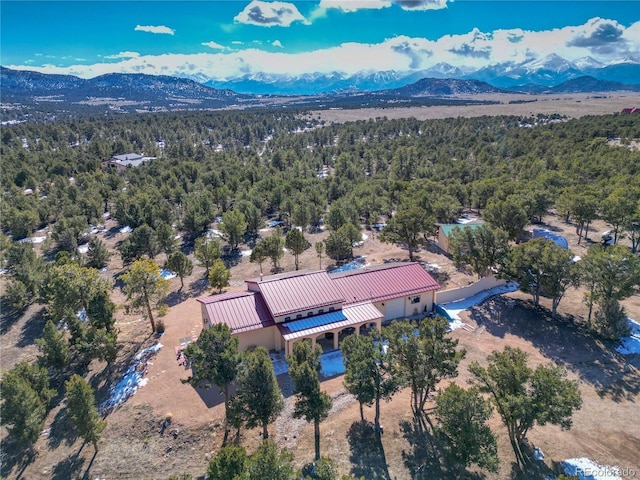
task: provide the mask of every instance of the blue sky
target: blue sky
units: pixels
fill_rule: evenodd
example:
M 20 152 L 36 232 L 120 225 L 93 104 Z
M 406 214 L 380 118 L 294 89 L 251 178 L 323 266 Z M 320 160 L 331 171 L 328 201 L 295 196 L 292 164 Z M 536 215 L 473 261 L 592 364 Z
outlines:
M 300 2 L 250 0 L 198 1 L 99 1 L 37 2 L 3 0 L 0 4 L 0 63 L 5 66 L 51 73 L 71 74 L 86 78 L 112 72 L 178 75 L 204 80 L 212 78 L 222 80 L 253 73 L 285 73 L 338 72 L 352 74 L 359 71 L 422 70 L 440 62 L 472 68 L 510 61 L 518 63 L 555 53 L 571 61 L 589 56 L 603 63 L 615 62 L 625 57 L 640 59 L 640 1 L 599 1 L 369 0 L 317 0 Z

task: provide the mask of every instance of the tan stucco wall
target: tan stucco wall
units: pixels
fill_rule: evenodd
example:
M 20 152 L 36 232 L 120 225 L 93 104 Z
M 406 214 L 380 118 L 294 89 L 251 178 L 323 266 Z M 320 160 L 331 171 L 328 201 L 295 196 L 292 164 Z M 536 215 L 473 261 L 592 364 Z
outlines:
M 406 297 L 404 297 L 404 312 L 403 316 L 397 318 L 403 318 L 414 315 L 416 308 L 418 314 L 424 313 L 426 307 L 427 312 L 431 311 L 433 307 L 434 297 L 434 291 L 428 291 Z M 373 304 L 386 318 L 386 301 L 384 302 L 374 302 Z M 420 302 L 415 304 L 411 303 L 411 299 L 416 296 L 420 296 Z M 398 300 L 396 299 L 392 299 L 391 301 Z
M 438 244 L 441 249 L 448 253 L 449 253 L 449 247 L 448 240 L 442 229 L 439 228 L 438 233 Z
M 239 350 L 243 351 L 249 348 L 261 346 L 270 350 L 274 349 L 279 351 L 283 346 L 283 341 L 279 331 L 276 326 L 266 328 L 242 333 L 236 335 L 239 341 Z

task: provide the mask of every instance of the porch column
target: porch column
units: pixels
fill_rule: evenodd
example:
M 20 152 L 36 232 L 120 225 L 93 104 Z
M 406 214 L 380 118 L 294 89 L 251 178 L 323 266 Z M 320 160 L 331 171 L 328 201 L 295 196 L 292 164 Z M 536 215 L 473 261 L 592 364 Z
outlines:
M 334 332 L 333 341 L 333 348 L 337 350 L 339 347 L 339 335 L 340 331 L 336 331 Z
M 312 349 L 315 349 L 316 345 L 316 337 L 314 336 L 315 337 L 311 337 L 311 343 Z
M 363 323 L 364 324 L 359 324 L 355 329 L 355 335 L 358 336 L 360 335 L 360 328 L 365 324 Z

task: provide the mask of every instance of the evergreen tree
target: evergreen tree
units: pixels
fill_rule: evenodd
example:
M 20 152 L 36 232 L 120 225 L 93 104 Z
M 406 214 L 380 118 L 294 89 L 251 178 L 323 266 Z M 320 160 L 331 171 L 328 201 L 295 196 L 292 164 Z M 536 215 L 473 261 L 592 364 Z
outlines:
M 170 271 L 175 273 L 179 276 L 181 283 L 181 291 L 184 286 L 184 277 L 191 275 L 193 271 L 193 264 L 189 258 L 183 253 L 178 251 L 169 255 L 165 263 L 164 268 Z
M 160 269 L 156 263 L 150 259 L 143 259 L 135 262 L 129 270 L 121 276 L 124 284 L 123 289 L 126 296 L 129 307 L 135 310 L 142 311 L 146 314 L 151 325 L 152 331 L 156 332 L 156 326 L 153 314 L 153 308 L 157 306 L 165 297 L 168 291 L 169 286 L 169 282 L 160 276 Z
M 294 228 L 288 232 L 285 237 L 285 245 L 288 250 L 294 255 L 295 261 L 295 265 L 297 271 L 299 268 L 299 255 L 308 247 L 308 243 L 302 232 L 296 228 Z
M 399 385 L 390 359 L 385 352 L 385 348 L 383 344 L 383 339 L 379 332 L 375 332 L 370 336 L 358 336 L 352 335 L 345 338 L 342 344 L 343 350 L 343 358 L 346 358 L 345 365 L 353 364 L 353 370 L 359 377 L 358 381 L 366 395 L 360 398 L 365 401 L 369 382 L 373 390 L 373 399 L 375 406 L 374 428 L 377 436 L 381 434 L 380 423 L 380 401 L 389 399 L 397 392 Z
M 243 213 L 238 210 L 233 210 L 225 213 L 222 217 L 221 229 L 225 234 L 227 240 L 234 250 L 237 250 L 238 246 L 244 235 L 247 229 L 247 223 Z
M 205 236 L 198 238 L 195 243 L 195 247 L 194 256 L 206 270 L 205 274 L 208 278 L 211 267 L 215 261 L 220 258 L 221 249 L 219 241 L 216 239 L 210 239 Z
M 101 420 L 99 413 L 95 405 L 95 401 L 93 389 L 81 376 L 74 374 L 65 384 L 65 393 L 67 400 L 67 411 L 70 417 L 71 422 L 85 442 L 92 443 L 97 452 L 97 442 L 99 441 L 101 433 L 106 426 L 106 422 Z
M 539 365 L 534 371 L 527 364 L 528 355 L 520 349 L 507 346 L 502 352 L 493 351 L 488 357 L 488 367 L 482 367 L 476 362 L 472 362 L 469 368 L 481 392 L 488 393 L 507 430 L 511 444 L 519 466 L 529 463 L 529 459 L 522 451 L 523 442 L 527 434 L 536 424 L 542 426 L 548 424 L 558 425 L 563 429 L 569 429 L 572 425 L 573 412 L 581 408 L 582 401 L 577 382 L 566 379 L 566 371 L 556 365 Z
M 2 393 L 2 415 L 0 419 L 0 424 L 8 426 L 9 434 L 15 438 L 18 443 L 29 447 L 36 442 L 43 428 L 49 403 L 55 392 L 49 388 L 48 374 L 45 368 L 21 362 L 12 369 L 3 373 L 0 383 L 0 389 Z
M 459 362 L 463 359 L 466 353 L 465 349 L 457 350 L 458 340 L 453 340 L 448 336 L 449 322 L 444 317 L 424 318 L 417 326 L 409 321 L 398 321 L 385 328 L 383 335 L 390 342 L 387 354 L 395 369 L 395 376 L 400 383 L 410 387 L 412 394 L 412 411 L 417 415 L 424 412 L 425 403 L 440 381 L 444 379 L 456 377 Z
M 38 363 L 44 367 L 59 371 L 66 367 L 69 359 L 68 349 L 69 349 L 65 334 L 57 329 L 53 322 L 49 320 L 45 325 L 42 338 L 36 339 L 35 342 L 39 352 Z
M 576 283 L 576 268 L 572 260 L 573 256 L 572 252 L 557 245 L 551 239 L 537 238 L 521 244 L 512 248 L 504 274 L 510 279 L 517 281 L 521 291 L 531 294 L 536 305 L 538 305 L 540 296 L 544 295 L 552 298 L 552 312 L 555 316 L 559 304 L 567 289 Z
M 207 476 L 209 480 L 245 480 L 246 474 L 249 459 L 243 446 L 224 446 L 209 463 L 207 471 Z
M 293 455 L 285 449 L 279 450 L 276 444 L 268 440 L 264 440 L 259 446 L 257 451 L 251 457 L 247 470 L 249 480 L 259 480 L 263 479 L 276 480 L 297 480 L 297 476 L 293 464 Z
M 319 269 L 322 269 L 322 258 L 324 251 L 325 244 L 320 241 L 315 243 L 314 248 L 315 246 L 316 255 L 319 260 Z
M 375 353 L 375 346 L 366 336 L 358 335 L 350 335 L 341 343 L 342 356 L 345 367 L 344 384 L 348 392 L 354 396 L 359 403 L 361 423 L 365 421 L 364 416 L 363 405 L 372 405 L 375 399 L 376 391 L 375 378 L 371 371 L 371 359 Z
M 210 269 L 208 279 L 211 287 L 218 290 L 218 293 L 221 293 L 223 289 L 229 285 L 229 280 L 231 276 L 231 272 L 229 270 L 221 259 L 216 259 L 213 263 Z
M 89 241 L 87 256 L 87 266 L 91 268 L 101 269 L 107 266 L 108 261 L 112 254 L 108 250 L 102 241 L 99 238 L 95 237 Z
M 297 341 L 293 347 L 293 353 L 286 358 L 289 366 L 289 373 L 294 385 L 294 391 L 296 395 L 296 401 L 293 416 L 297 418 L 305 417 L 306 422 L 314 422 L 315 456 L 315 460 L 320 460 L 320 438 L 319 423 L 327 417 L 332 405 L 331 397 L 325 392 L 320 391 L 320 385 L 318 377 L 320 366 L 319 358 L 321 354 L 321 347 L 316 345 L 315 351 L 308 341 Z
M 439 423 L 435 428 L 435 435 L 442 440 L 445 446 L 449 461 L 455 469 L 453 473 L 458 478 L 465 478 L 465 468 L 474 463 L 481 467 L 493 472 L 497 471 L 499 461 L 497 453 L 497 440 L 487 423 L 492 414 L 491 404 L 482 397 L 476 389 L 462 389 L 453 382 L 436 397 L 435 417 Z
M 226 443 L 229 431 L 229 402 L 230 398 L 229 389 L 230 385 L 237 377 L 241 359 L 238 349 L 238 337 L 232 337 L 232 331 L 225 323 L 219 323 L 203 330 L 196 342 L 187 346 L 185 354 L 192 364 L 192 376 L 185 380 L 193 386 L 208 389 L 213 385 L 218 386 L 224 397 L 225 411 L 225 428 L 224 443 Z
M 275 420 L 284 408 L 284 399 L 277 382 L 274 372 L 272 363 L 267 350 L 263 347 L 259 347 L 254 350 L 245 353 L 238 376 L 238 389 L 236 394 L 241 405 L 247 428 L 262 427 L 263 440 L 268 438 L 268 424 Z

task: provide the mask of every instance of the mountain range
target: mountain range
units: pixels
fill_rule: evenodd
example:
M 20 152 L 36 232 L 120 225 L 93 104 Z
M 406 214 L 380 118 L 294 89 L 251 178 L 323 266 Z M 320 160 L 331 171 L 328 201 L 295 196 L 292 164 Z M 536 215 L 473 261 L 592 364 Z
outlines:
M 395 71 L 367 72 L 351 76 L 338 73 L 277 76 L 261 74 L 221 83 L 209 81 L 203 84 L 192 79 L 163 76 L 112 73 L 89 79 L 84 79 L 69 75 L 42 74 L 37 72 L 0 67 L 1 103 L 27 105 L 35 111 L 44 111 L 48 108 L 59 112 L 75 110 L 130 112 L 172 110 L 238 108 L 252 108 L 286 105 L 304 107 L 372 106 L 400 102 L 422 103 L 455 102 L 461 96 L 468 98 L 473 95 L 496 93 L 575 93 L 619 91 L 623 90 L 640 91 L 640 63 L 631 59 L 606 66 L 589 57 L 570 63 L 555 54 L 541 61 L 533 61 L 518 65 L 503 64 L 471 72 L 443 63 L 438 64 L 427 70 L 403 74 Z
M 409 72 L 393 71 L 362 71 L 350 76 L 342 72 L 320 73 L 309 73 L 299 76 L 258 73 L 227 80 L 209 80 L 204 84 L 216 88 L 229 89 L 239 93 L 282 95 L 307 95 L 349 90 L 371 91 L 397 88 L 407 85 L 424 78 L 471 80 L 480 80 L 497 87 L 517 90 L 519 86 L 533 84 L 540 85 L 540 90 L 583 76 L 590 76 L 598 80 L 614 81 L 626 84 L 640 84 L 640 61 L 634 58 L 625 58 L 611 64 L 603 64 L 589 56 L 571 62 L 554 53 L 544 58 L 519 63 L 511 62 L 497 64 L 476 70 L 466 67 L 462 68 L 443 63 L 438 63 L 427 69 Z M 193 79 L 201 81 L 201 76 Z

